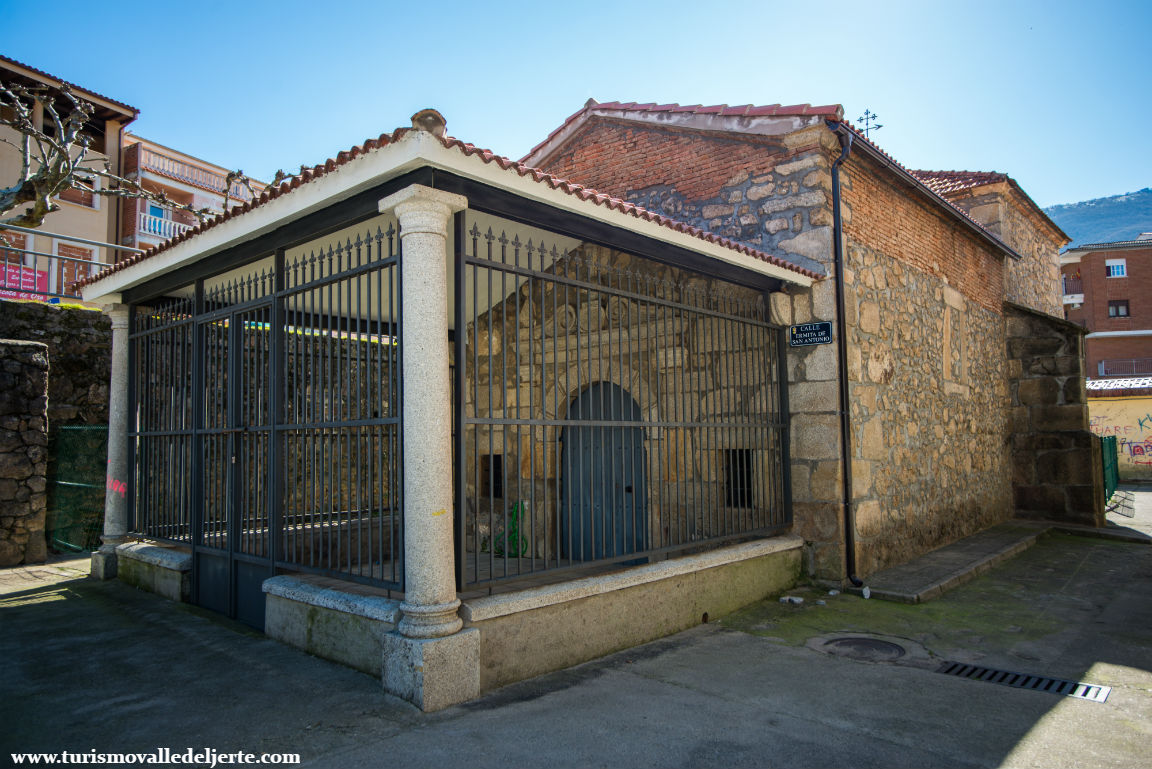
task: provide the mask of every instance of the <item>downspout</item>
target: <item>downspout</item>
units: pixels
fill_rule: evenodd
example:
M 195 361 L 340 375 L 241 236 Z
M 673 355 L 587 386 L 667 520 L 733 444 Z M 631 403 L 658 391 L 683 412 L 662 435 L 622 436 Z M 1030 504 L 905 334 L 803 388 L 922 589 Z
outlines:
M 839 383 L 839 404 L 842 476 L 842 502 L 844 527 L 845 561 L 847 576 L 853 586 L 860 587 L 864 583 L 856 574 L 854 519 L 852 496 L 851 434 L 850 401 L 847 367 L 847 332 L 844 281 L 844 263 L 840 176 L 840 167 L 846 160 L 851 152 L 854 136 L 851 132 L 839 130 L 839 126 L 829 122 L 828 127 L 837 134 L 842 150 L 841 154 L 832 165 L 832 186 L 834 269 Z

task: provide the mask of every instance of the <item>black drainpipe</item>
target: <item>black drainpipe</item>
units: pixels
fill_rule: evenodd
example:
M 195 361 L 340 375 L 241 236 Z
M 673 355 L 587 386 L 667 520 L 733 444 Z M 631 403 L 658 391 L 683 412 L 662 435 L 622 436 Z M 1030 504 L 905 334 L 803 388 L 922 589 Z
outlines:
M 832 166 L 832 185 L 834 232 L 833 236 L 836 304 L 837 344 L 839 379 L 839 412 L 840 420 L 842 476 L 843 481 L 842 496 L 846 569 L 849 580 L 853 586 L 860 587 L 863 583 L 856 574 L 854 519 L 852 496 L 850 400 L 847 373 L 847 338 L 844 285 L 843 281 L 844 263 L 840 184 L 840 167 L 850 154 L 854 137 L 851 132 L 842 130 L 836 123 L 828 123 L 829 128 L 837 133 L 842 149 L 841 154 Z

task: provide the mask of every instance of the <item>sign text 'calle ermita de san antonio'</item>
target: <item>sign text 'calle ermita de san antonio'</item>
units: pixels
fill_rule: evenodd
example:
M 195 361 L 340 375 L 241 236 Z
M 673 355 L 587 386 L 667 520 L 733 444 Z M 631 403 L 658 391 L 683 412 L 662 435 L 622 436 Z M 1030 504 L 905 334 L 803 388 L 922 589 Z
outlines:
M 789 346 L 794 347 L 832 343 L 832 322 L 816 322 L 789 326 Z

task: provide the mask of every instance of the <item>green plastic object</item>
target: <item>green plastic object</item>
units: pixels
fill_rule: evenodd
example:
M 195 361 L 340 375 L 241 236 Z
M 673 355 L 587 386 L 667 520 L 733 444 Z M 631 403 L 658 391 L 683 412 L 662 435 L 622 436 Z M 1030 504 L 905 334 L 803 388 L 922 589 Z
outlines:
M 50 546 L 55 550 L 79 552 L 93 550 L 99 547 L 103 524 L 107 446 L 107 426 L 64 426 L 55 429 L 49 447 L 48 489 L 45 531 Z
M 1117 440 L 1116 436 L 1100 436 L 1104 481 L 1104 498 L 1106 502 L 1112 498 L 1119 485 L 1118 452 Z

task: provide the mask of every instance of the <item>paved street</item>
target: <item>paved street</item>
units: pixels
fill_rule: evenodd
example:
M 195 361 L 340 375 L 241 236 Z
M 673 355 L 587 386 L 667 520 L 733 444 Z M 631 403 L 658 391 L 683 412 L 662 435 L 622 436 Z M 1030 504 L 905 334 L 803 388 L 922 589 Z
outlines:
M 382 693 L 379 681 L 289 648 L 197 608 L 177 605 L 121 585 L 86 580 L 82 561 L 0 571 L 0 756 L 13 751 L 150 751 L 159 747 L 301 753 L 306 766 L 616 767 L 675 766 L 869 767 L 1052 766 L 1131 767 L 1152 765 L 1152 547 L 1098 538 L 1049 533 L 1033 547 L 935 601 L 912 606 L 802 588 L 803 605 L 767 601 L 728 618 L 628 652 L 499 690 L 473 703 L 428 716 Z M 942 659 L 1113 686 L 1108 702 L 1100 703 L 954 678 L 935 672 Z M 895 662 L 862 661 L 817 650 L 841 634 L 900 643 L 907 653 Z M 1116 521 L 1152 533 L 1152 493 L 1139 493 L 1136 517 Z

